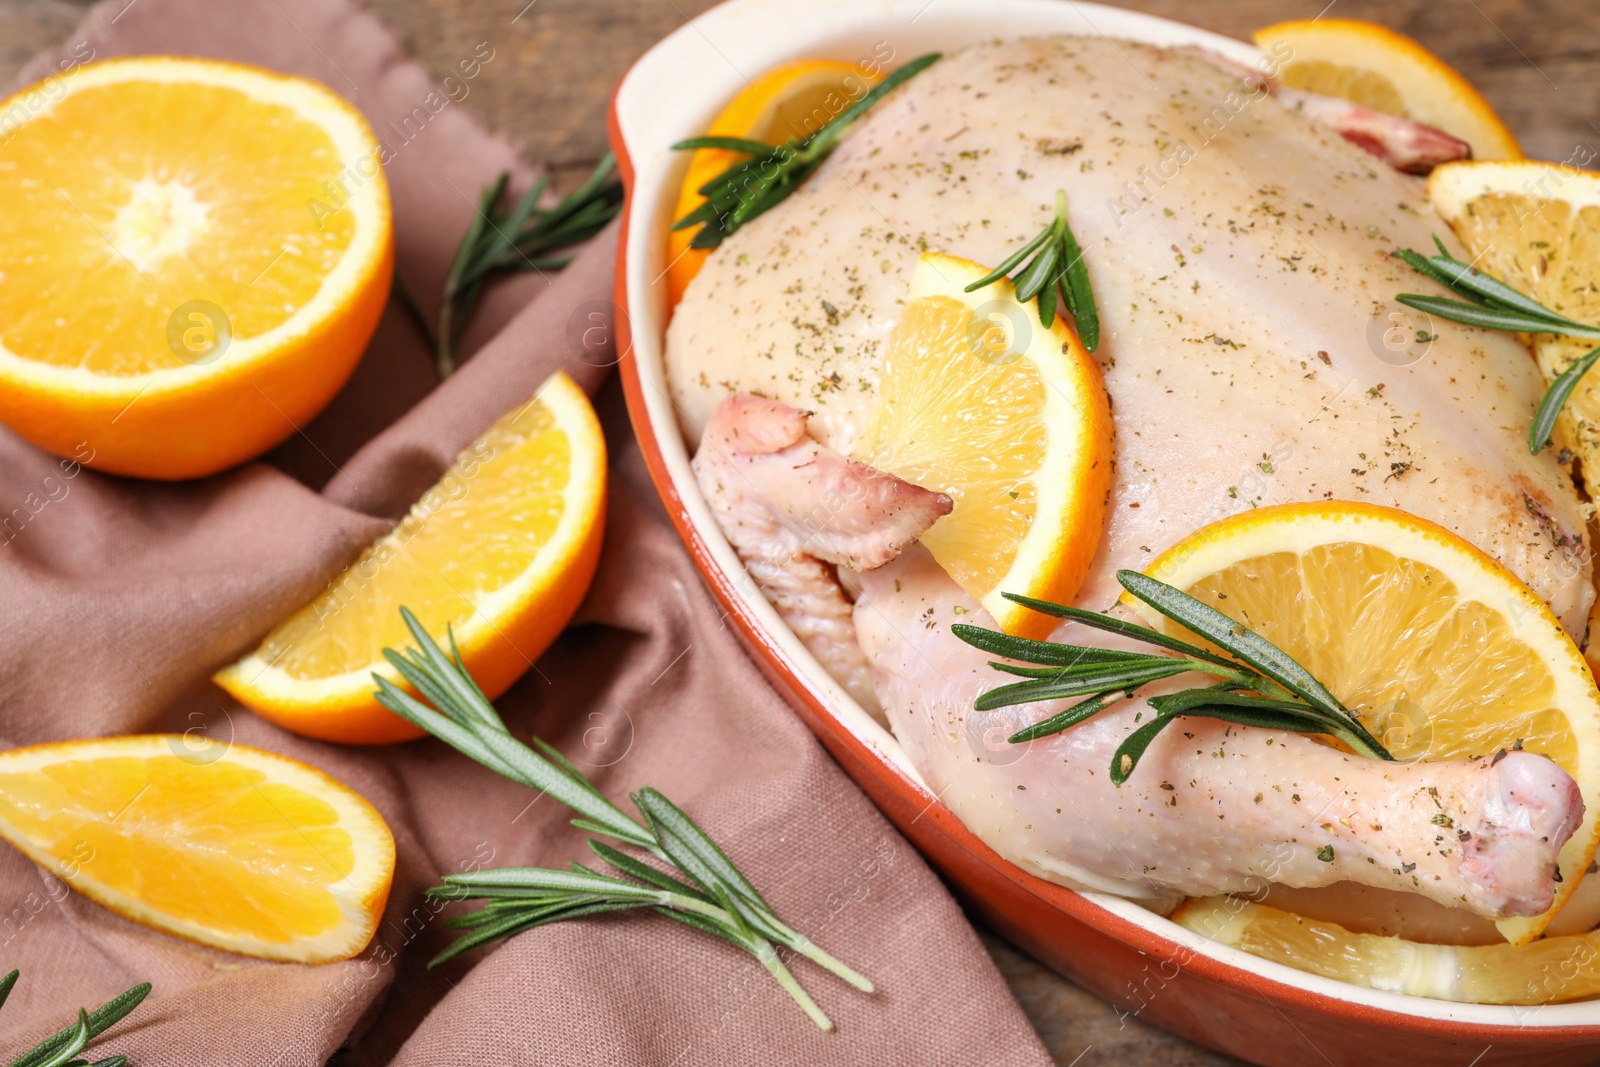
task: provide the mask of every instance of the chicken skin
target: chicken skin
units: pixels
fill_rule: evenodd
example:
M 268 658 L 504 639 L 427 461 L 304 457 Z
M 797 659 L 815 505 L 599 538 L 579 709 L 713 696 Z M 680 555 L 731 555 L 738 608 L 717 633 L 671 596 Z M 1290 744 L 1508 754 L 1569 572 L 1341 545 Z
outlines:
M 1437 291 L 1389 253 L 1451 240 L 1420 185 L 1340 134 L 1340 117 L 1242 89 L 1239 77 L 1200 56 L 1107 39 L 1058 37 L 980 43 L 944 57 L 866 115 L 825 165 L 785 202 L 728 237 L 689 288 L 668 329 L 666 359 L 671 391 L 691 443 L 709 440 L 698 467 L 730 471 L 727 422 L 801 420 L 810 446 L 841 464 L 857 444 L 918 254 L 926 249 L 997 264 L 1046 224 L 1061 188 L 1094 285 L 1103 332 L 1098 359 L 1114 414 L 1116 474 L 1098 554 L 1075 602 L 1099 610 L 1117 599 L 1117 569 L 1141 569 L 1184 535 L 1226 516 L 1271 503 L 1344 498 L 1395 507 L 1442 525 L 1488 553 L 1528 585 L 1581 640 L 1593 596 L 1584 503 L 1553 455 L 1530 455 L 1523 441 L 1544 383 L 1516 337 L 1428 321 L 1393 302 L 1400 291 Z M 1533 751 L 1487 759 L 1396 766 L 1353 758 L 1303 736 L 1192 719 L 1162 735 L 1122 788 L 1107 781 L 1110 754 L 1149 708 L 1135 698 L 1055 737 L 1011 747 L 1002 738 L 1053 710 L 1049 704 L 978 714 L 971 701 L 997 681 L 984 657 L 949 634 L 949 623 L 987 618 L 908 536 L 907 515 L 882 536 L 898 558 L 835 573 L 825 553 L 770 553 L 736 531 L 758 514 L 774 525 L 820 488 L 792 465 L 771 480 L 741 482 L 736 520 L 722 496 L 706 493 L 751 568 L 781 569 L 798 631 L 811 601 L 827 604 L 830 643 L 841 646 L 846 605 L 860 655 L 848 655 L 854 693 L 866 677 L 892 728 L 931 788 L 978 836 L 1016 863 L 1056 881 L 1143 897 L 1224 892 L 1267 881 L 1303 888 L 1347 881 L 1416 895 L 1484 917 L 1536 914 L 1551 902 L 1557 850 L 1581 819 L 1582 801 L 1570 777 Z M 733 394 L 756 394 L 776 404 L 717 413 Z M 919 522 L 933 503 L 897 486 L 884 500 L 920 499 Z M 872 517 L 851 507 L 838 520 L 849 528 Z

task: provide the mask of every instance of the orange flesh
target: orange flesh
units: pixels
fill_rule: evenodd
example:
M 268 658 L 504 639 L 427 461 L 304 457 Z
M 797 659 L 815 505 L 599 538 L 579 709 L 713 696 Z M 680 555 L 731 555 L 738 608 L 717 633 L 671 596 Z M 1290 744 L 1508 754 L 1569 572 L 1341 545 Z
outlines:
M 18 272 L 25 284 L 0 285 L 0 342 L 14 354 L 30 360 L 117 376 L 185 365 L 168 343 L 168 320 L 182 303 L 203 299 L 226 311 L 236 341 L 258 336 L 281 324 L 316 294 L 353 239 L 356 223 L 351 212 L 339 211 L 327 183 L 349 182 L 332 141 L 322 129 L 281 106 L 254 101 L 236 89 L 201 84 L 134 81 L 77 90 L 10 134 L 0 165 L 0 261 Z
M 348 876 L 355 863 L 350 833 L 338 826 L 335 809 L 322 800 L 289 785 L 267 781 L 263 772 L 224 759 L 202 766 L 175 755 L 68 760 L 37 770 L 0 774 L 0 816 L 34 844 L 68 866 L 157 910 L 224 933 L 281 943 L 322 933 L 340 922 L 340 906 L 326 887 Z

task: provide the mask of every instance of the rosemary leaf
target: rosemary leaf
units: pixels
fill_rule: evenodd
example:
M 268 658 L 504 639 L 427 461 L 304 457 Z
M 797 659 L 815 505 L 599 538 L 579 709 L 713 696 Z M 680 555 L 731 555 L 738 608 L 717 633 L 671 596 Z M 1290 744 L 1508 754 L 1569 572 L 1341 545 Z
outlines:
M 68 1032 L 67 1039 L 55 1053 L 39 1061 L 39 1067 L 62 1067 L 75 1059 L 88 1045 L 91 1036 L 89 1019 L 86 1010 L 80 1007 L 77 1022 Z
M 983 651 L 1013 659 L 1056 667 L 1069 667 L 1082 663 L 1104 663 L 1147 658 L 1149 654 L 1091 648 L 1016 637 L 979 627 L 959 623 L 951 625 L 951 632 L 961 640 Z M 1006 594 L 1010 598 L 1031 606 L 1043 604 L 1054 610 L 1060 606 Z M 1136 630 L 1145 629 L 1117 620 L 1110 620 L 1119 625 L 1129 626 Z M 1098 619 L 1103 617 L 1091 612 L 1083 612 Z M 1128 636 L 1138 636 L 1122 630 L 1115 630 Z
M 587 892 L 602 895 L 635 895 L 642 899 L 655 899 L 659 894 L 655 890 L 590 872 L 531 867 L 486 870 L 444 876 L 445 885 L 470 891 L 482 888 L 498 888 L 566 894 Z
M 1582 325 L 1564 317 L 1502 282 L 1452 257 L 1443 255 L 1431 257 L 1431 264 L 1442 274 L 1450 279 L 1450 288 L 1469 298 L 1476 297 L 1482 302 L 1537 319 L 1547 320 L 1553 325 L 1583 329 Z
M 1233 669 L 1238 667 L 1237 662 L 1198 647 L 1142 625 L 1099 613 L 1005 592 L 1004 597 L 1048 615 L 1073 620 L 1093 628 L 1131 638 L 1181 653 L 1187 657 Z
M 1043 288 L 1047 282 L 1053 285 L 1057 283 L 1058 275 L 1055 269 L 1061 255 L 1060 243 L 1052 241 L 1045 246 L 1027 267 L 1018 274 L 1014 283 L 1017 300 L 1025 302 L 1034 299 Z
M 896 88 L 941 58 L 942 53 L 934 52 L 915 58 L 893 72 L 860 99 L 842 111 L 839 115 L 819 129 L 813 138 L 821 143 L 830 152 L 853 122 Z
M 1402 249 L 1396 251 L 1394 255 L 1404 261 L 1416 271 L 1430 278 L 1446 288 L 1454 288 L 1454 279 L 1451 275 L 1435 267 L 1429 259 L 1410 249 Z M 1487 304 L 1484 299 L 1469 291 L 1462 294 L 1482 305 Z
M 1023 667 L 1003 661 L 989 661 L 988 665 L 996 670 L 1021 677 L 1052 680 L 1070 676 L 1080 676 L 1086 671 L 1102 667 L 1105 662 L 1133 662 L 1137 660 L 1167 661 L 1169 657 L 1128 653 L 1125 659 L 1106 661 L 1086 658 L 1083 664 L 1070 667 Z
M 1083 676 L 1071 676 L 1058 680 L 1033 680 L 1001 686 L 983 693 L 974 702 L 974 710 L 985 711 L 1005 706 L 1071 697 L 1130 690 L 1154 681 L 1197 670 L 1206 670 L 1206 665 L 1201 662 L 1160 657 L 1151 657 L 1158 662 L 1102 670 Z
M 689 247 L 706 250 L 717 247 L 729 235 L 784 200 L 820 166 L 854 122 L 881 99 L 941 57 L 939 53 L 930 53 L 908 62 L 806 138 L 773 145 L 751 139 L 708 136 L 687 139 L 672 145 L 676 150 L 721 149 L 744 153 L 751 157 L 733 165 L 701 186 L 698 191 L 707 202 L 672 224 L 673 231 L 697 227 Z
M 699 889 L 651 867 L 602 842 L 589 840 L 589 847 L 605 862 L 622 872 L 660 889 L 710 901 Z
M 1158 716 L 1134 729 L 1123 741 L 1113 755 L 1109 776 L 1114 785 L 1119 786 L 1125 783 L 1134 771 L 1147 748 L 1166 727 L 1176 720 L 1176 716 Z
M 1083 254 L 1066 220 L 1065 193 L 1058 192 L 1057 211 L 1061 221 L 1060 239 L 1063 259 L 1066 264 L 1062 283 L 1068 307 L 1073 315 L 1080 339 L 1089 352 L 1094 352 L 1099 345 L 1100 328 L 1096 304 Z M 1043 318 L 1043 309 L 1040 317 L 1049 326 L 1049 320 Z
M 524 913 L 510 912 L 472 931 L 453 942 L 429 961 L 428 967 L 433 968 L 457 956 L 492 942 L 548 923 L 640 907 L 637 903 L 598 902 L 546 911 Z
M 1600 347 L 1596 347 L 1575 361 L 1552 381 L 1536 410 L 1529 437 L 1530 452 L 1536 454 L 1549 444 L 1552 433 L 1561 411 L 1580 380 L 1594 365 L 1600 354 Z
M 528 222 L 548 184 L 547 175 L 540 175 L 503 220 L 492 221 L 479 246 L 469 250 L 472 257 L 463 275 L 476 281 L 493 268 L 495 264 L 515 246 L 516 239 Z
M 475 721 L 505 733 L 504 723 L 469 673 L 462 668 L 462 661 L 451 629 L 446 630 L 451 649 L 449 656 L 432 639 L 415 615 L 406 608 L 400 607 L 401 618 L 416 645 L 418 667 L 426 672 L 428 678 L 446 702 L 441 710 L 448 714 L 456 712 L 457 721 L 465 725 Z M 386 650 L 386 659 L 397 666 L 405 662 L 405 657 L 387 654 L 393 650 Z M 409 676 L 416 679 L 417 671 Z
M 69 1062 L 86 1047 L 89 1041 L 104 1033 L 136 1008 L 150 992 L 152 987 L 149 983 L 141 983 L 91 1012 L 80 1011 L 78 1019 L 75 1023 L 52 1035 L 11 1063 L 8 1067 L 51 1067 Z M 15 984 L 17 975 L 15 971 L 3 980 L 6 995 Z
M 1050 280 L 1040 291 L 1037 298 L 1037 313 L 1041 322 L 1047 326 L 1053 322 L 1056 314 L 1060 284 L 1060 275 Z M 1069 292 L 1066 297 L 1069 313 L 1071 310 L 1071 296 Z
M 1133 595 L 1163 614 L 1234 655 L 1314 706 L 1354 721 L 1342 704 L 1308 671 L 1271 642 L 1213 608 L 1167 585 L 1136 571 L 1124 569 L 1117 572 L 1119 583 Z
M 719 899 L 726 894 L 733 911 L 764 936 L 788 945 L 817 964 L 865 992 L 874 990 L 871 982 L 783 923 L 761 895 L 713 841 L 667 798 L 654 789 L 646 788 L 634 796 L 635 804 L 660 833 L 661 844 L 684 872 Z
M 385 656 L 407 682 L 442 702 L 429 709 L 383 677 L 374 674 L 379 704 L 505 777 L 546 793 L 617 839 L 646 847 L 653 842 L 645 830 L 579 776 L 570 764 L 563 768 L 552 764 L 507 733 L 502 722 L 460 664 L 451 662 L 410 611 L 402 606 L 401 613 L 418 647 L 409 656 L 385 649 Z
M 1533 316 L 1492 305 L 1477 305 L 1435 297 L 1413 294 L 1400 294 L 1395 299 L 1402 304 L 1454 322 L 1502 331 L 1533 333 L 1551 333 L 1587 339 L 1600 339 L 1600 328 L 1590 327 L 1566 328 L 1553 319 Z
M 672 147 L 677 150 L 692 150 L 709 149 L 735 151 L 751 155 L 763 155 L 773 147 L 768 143 L 745 138 L 707 135 L 687 139 L 676 143 Z M 697 191 L 703 195 L 719 184 L 727 176 L 725 171 L 724 174 L 710 180 Z
M 965 291 L 974 291 L 988 286 L 1001 279 L 1009 276 L 1011 272 L 1021 264 L 1037 249 L 1052 237 L 1051 229 L 1047 227 L 1005 260 L 989 274 L 967 286 Z
M 656 836 L 668 858 L 706 892 L 719 899 L 726 899 L 726 907 L 739 916 L 741 921 L 760 930 L 765 938 L 778 934 L 769 919 L 775 917 L 756 891 L 720 850 L 680 810 L 657 791 L 647 788 L 632 798 Z
M 1113 784 L 1121 785 L 1130 777 L 1149 745 L 1171 722 L 1184 715 L 1199 715 L 1246 726 L 1353 737 L 1338 721 L 1303 703 L 1265 698 L 1235 691 L 1236 683 L 1225 682 L 1220 685 L 1149 698 L 1148 703 L 1157 716 L 1130 733 L 1114 754 L 1110 774 Z
M 1016 732 L 1007 739 L 1012 744 L 1022 743 L 1061 732 L 1086 720 L 1106 707 L 1116 697 L 1116 693 L 1103 693 L 1071 706 L 1055 715 Z
M 1158 714 L 1166 716 L 1201 715 L 1243 725 L 1354 738 L 1347 719 L 1327 713 L 1301 701 L 1270 698 L 1240 691 L 1208 687 L 1148 698 L 1148 703 Z M 1365 750 L 1365 743 L 1354 746 L 1360 754 L 1374 758 L 1385 758 Z

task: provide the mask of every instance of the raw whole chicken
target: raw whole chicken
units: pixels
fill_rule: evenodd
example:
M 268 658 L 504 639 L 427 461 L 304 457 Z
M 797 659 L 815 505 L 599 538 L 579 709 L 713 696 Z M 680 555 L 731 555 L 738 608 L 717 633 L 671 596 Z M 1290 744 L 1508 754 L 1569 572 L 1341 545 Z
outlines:
M 1116 478 L 1098 555 L 1076 603 L 1101 610 L 1116 601 L 1118 568 L 1140 569 L 1179 538 L 1212 521 L 1261 504 L 1333 498 L 1388 504 L 1441 524 L 1495 557 L 1543 598 L 1577 639 L 1593 601 L 1583 504 L 1563 468 L 1521 443 L 1543 381 L 1516 337 L 1455 327 L 1437 333 L 1391 298 L 1426 285 L 1387 253 L 1450 233 L 1431 212 L 1420 184 L 1371 152 L 1455 151 L 1437 138 L 1251 87 L 1206 56 L 1099 38 L 1054 37 L 985 42 L 948 55 L 868 113 L 819 172 L 783 204 L 731 235 L 689 288 L 668 329 L 667 371 L 701 484 L 735 547 L 818 658 L 868 707 L 876 703 L 929 786 L 982 840 L 1044 878 L 1151 900 L 1249 889 L 1264 880 L 1302 889 L 1347 882 L 1420 897 L 1471 918 L 1539 914 L 1552 900 L 1555 855 L 1581 819 L 1582 801 L 1573 780 L 1542 755 L 1400 765 L 1353 758 L 1303 736 L 1193 719 L 1161 736 L 1122 788 L 1106 779 L 1110 756 L 1147 706 L 1131 699 L 1061 734 L 1018 747 L 992 741 L 1055 710 L 1053 705 L 975 714 L 972 699 L 997 682 L 985 656 L 951 636 L 950 622 L 988 619 L 914 540 L 950 502 L 845 459 L 858 439 L 918 252 L 929 249 L 996 264 L 1048 222 L 1056 189 L 1064 189 L 1097 295 L 1104 337 L 1097 352 L 1116 421 Z M 1465 835 L 1439 833 L 1435 794 Z M 1057 639 L 1107 643 L 1064 626 Z

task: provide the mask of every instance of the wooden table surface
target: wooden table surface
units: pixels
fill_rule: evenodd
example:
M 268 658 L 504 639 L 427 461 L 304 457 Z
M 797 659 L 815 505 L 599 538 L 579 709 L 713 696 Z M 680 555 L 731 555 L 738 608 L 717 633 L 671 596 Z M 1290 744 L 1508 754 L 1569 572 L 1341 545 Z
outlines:
M 613 85 L 633 60 L 650 45 L 713 4 L 707 0 L 367 0 L 425 65 L 441 76 L 483 41 L 507 57 L 486 68 L 464 104 L 523 148 L 528 160 L 549 164 L 561 185 L 573 185 L 605 151 L 605 110 Z M 1520 138 L 1529 156 L 1563 161 L 1582 148 L 1590 159 L 1600 156 L 1600 127 L 1594 105 L 1600 93 L 1600 3 L 1591 0 L 1139 0 L 1120 5 L 1186 21 L 1239 38 L 1272 21 L 1320 16 L 1370 18 L 1415 36 L 1474 81 Z M 1212 1067 L 1237 1062 L 1161 1032 L 1053 975 L 994 936 L 984 935 L 992 956 L 1059 1064 L 1140 1067 Z M 30 55 L 68 34 L 89 5 L 65 0 L 0 0 L 0 82 L 8 83 Z

